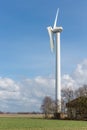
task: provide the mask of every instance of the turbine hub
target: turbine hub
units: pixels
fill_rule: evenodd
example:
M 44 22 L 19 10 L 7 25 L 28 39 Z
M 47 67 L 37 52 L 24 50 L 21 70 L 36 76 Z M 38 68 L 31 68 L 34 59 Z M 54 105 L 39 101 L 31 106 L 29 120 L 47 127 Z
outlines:
M 55 33 L 62 32 L 63 28 L 61 27 L 56 27 L 52 29 L 53 33 Z

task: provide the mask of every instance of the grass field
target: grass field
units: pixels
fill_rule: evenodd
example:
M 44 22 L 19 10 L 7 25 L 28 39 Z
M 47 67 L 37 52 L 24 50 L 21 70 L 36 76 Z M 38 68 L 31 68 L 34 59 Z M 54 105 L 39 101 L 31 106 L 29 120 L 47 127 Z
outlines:
M 0 130 L 87 130 L 87 121 L 76 121 L 60 120 L 51 120 L 41 119 L 26 117 L 0 117 Z

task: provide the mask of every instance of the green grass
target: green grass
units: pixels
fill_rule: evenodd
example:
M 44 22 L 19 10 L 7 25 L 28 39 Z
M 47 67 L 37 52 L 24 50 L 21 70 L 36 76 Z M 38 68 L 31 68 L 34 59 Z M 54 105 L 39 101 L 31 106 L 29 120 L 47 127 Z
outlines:
M 33 119 L 26 117 L 1 117 L 0 120 L 0 130 L 87 130 L 87 121 L 75 121 L 59 120 L 54 120 L 38 119 Z

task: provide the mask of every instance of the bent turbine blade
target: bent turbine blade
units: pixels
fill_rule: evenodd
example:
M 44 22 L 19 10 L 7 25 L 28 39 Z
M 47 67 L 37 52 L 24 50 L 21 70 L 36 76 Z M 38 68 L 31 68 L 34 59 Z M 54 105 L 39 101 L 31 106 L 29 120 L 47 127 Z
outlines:
M 54 48 L 54 43 L 53 36 L 52 27 L 47 27 L 48 32 L 50 39 L 50 44 L 52 53 Z
M 55 19 L 53 28 L 55 28 L 57 24 L 58 16 L 59 12 L 59 8 L 58 7 Z

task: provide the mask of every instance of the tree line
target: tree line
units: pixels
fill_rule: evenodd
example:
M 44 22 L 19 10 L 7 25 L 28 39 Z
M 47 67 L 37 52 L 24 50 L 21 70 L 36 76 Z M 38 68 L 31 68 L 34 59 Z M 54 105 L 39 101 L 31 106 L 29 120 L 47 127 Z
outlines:
M 69 87 L 65 88 L 64 87 L 61 91 L 61 96 L 62 100 L 61 101 L 62 113 L 66 113 L 67 111 L 67 109 L 66 104 L 73 100 L 78 98 L 81 97 L 79 101 L 77 102 L 80 104 L 78 104 L 81 110 L 81 112 L 85 111 L 86 108 L 87 110 L 87 98 L 86 99 L 85 101 L 85 97 L 87 97 L 87 90 L 87 85 L 82 85 L 84 86 L 77 88 L 79 89 L 73 89 Z M 49 115 L 50 114 L 54 114 L 55 112 L 56 106 L 55 99 L 54 101 L 51 97 L 48 96 L 44 97 L 44 98 L 41 105 L 41 110 L 45 115 L 46 119 Z

